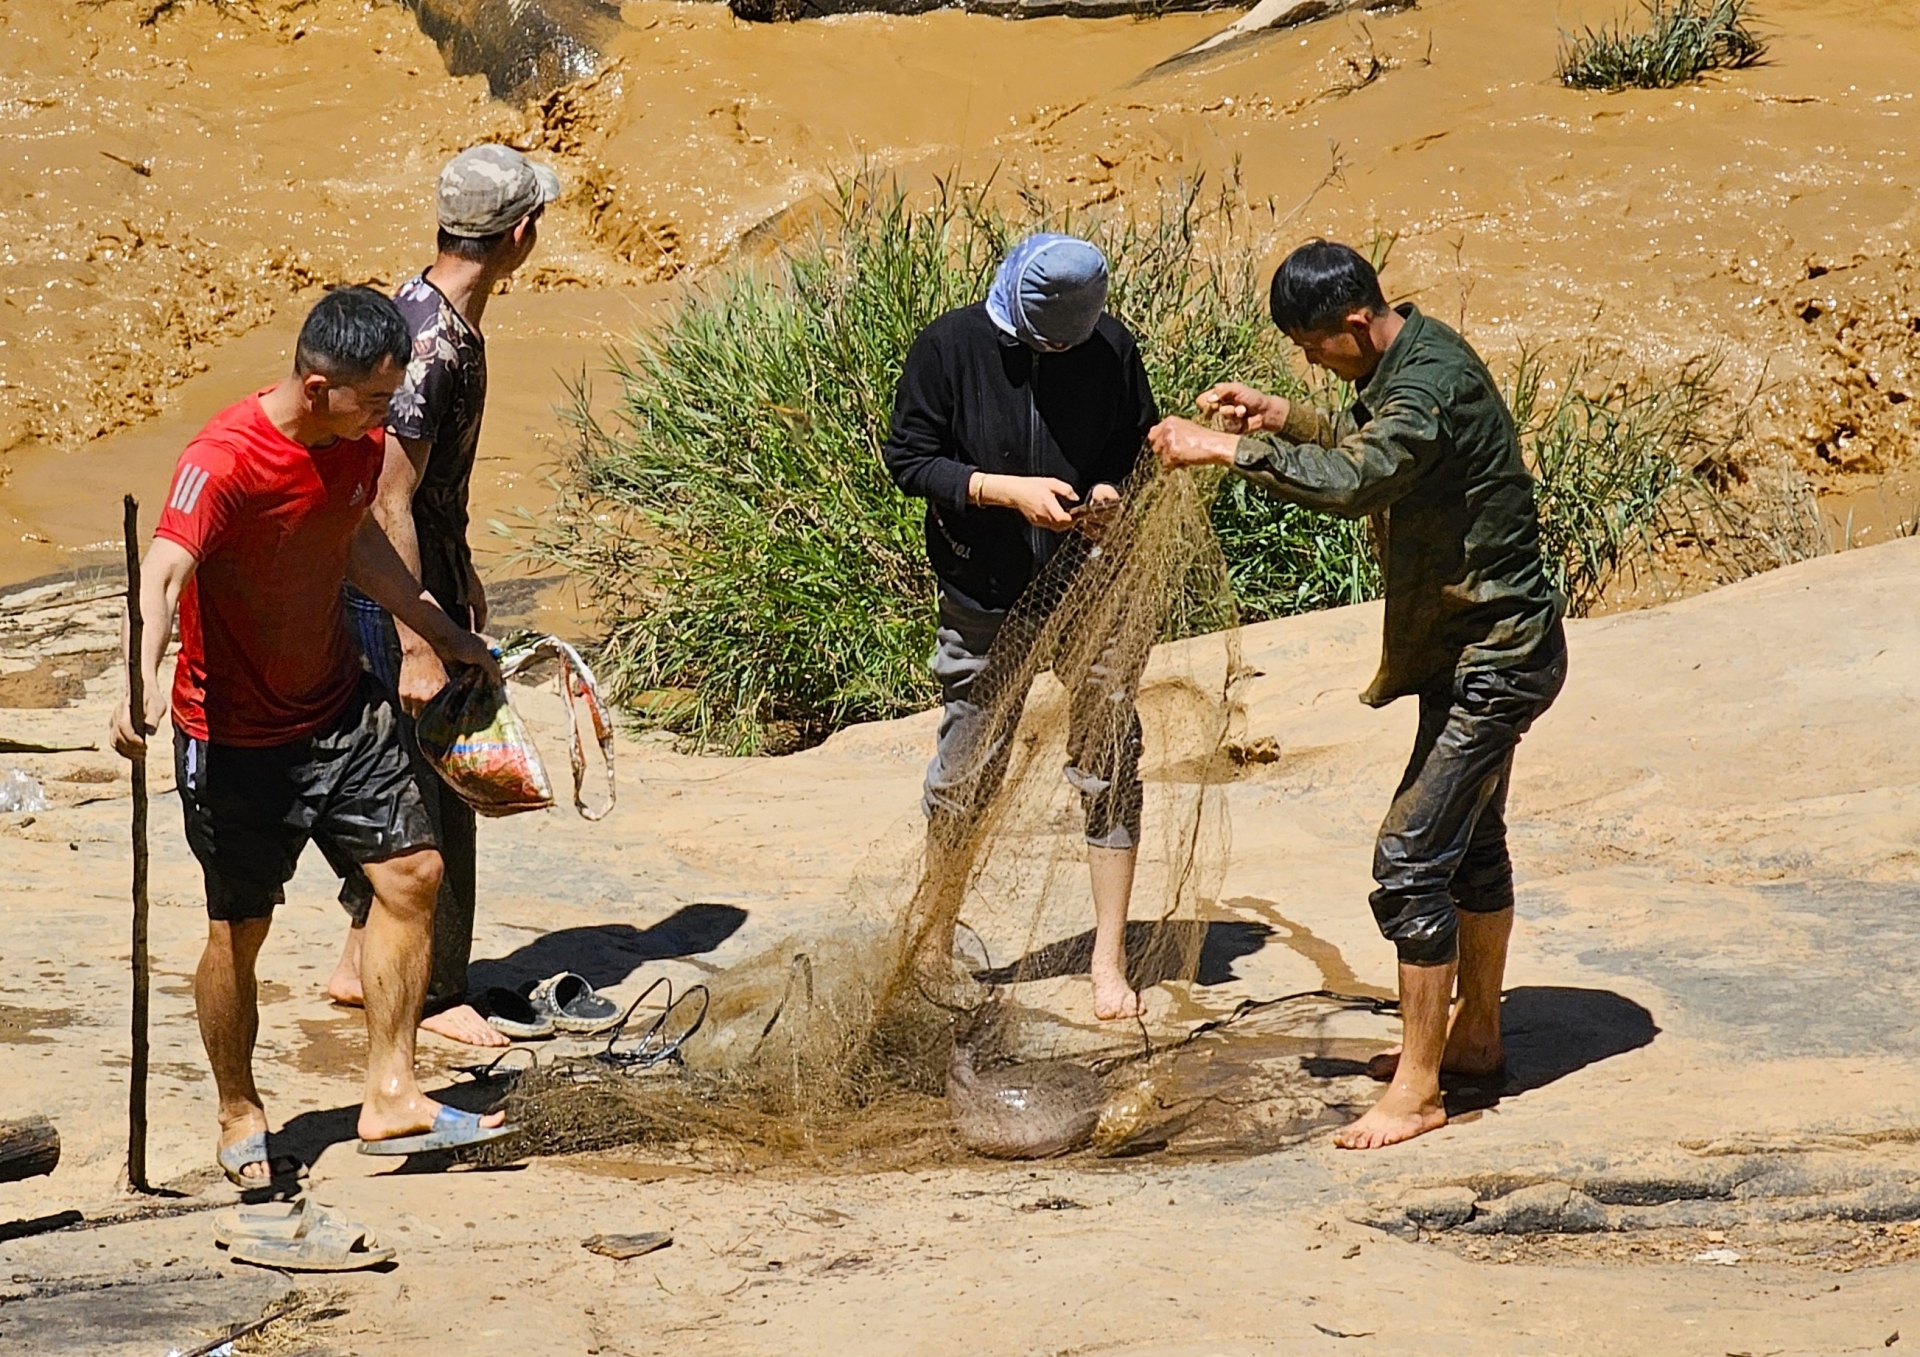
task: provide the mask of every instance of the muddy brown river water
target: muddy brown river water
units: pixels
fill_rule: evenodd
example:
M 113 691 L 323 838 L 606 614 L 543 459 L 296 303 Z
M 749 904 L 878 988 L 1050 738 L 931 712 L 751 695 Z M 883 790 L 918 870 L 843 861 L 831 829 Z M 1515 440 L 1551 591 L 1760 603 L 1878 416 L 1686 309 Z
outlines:
M 1854 541 L 1876 540 L 1905 520 L 1920 342 L 1920 284 L 1912 262 L 1920 11 L 1858 0 L 1770 0 L 1768 63 L 1677 91 L 1597 95 L 1561 89 L 1551 78 L 1561 29 L 1612 16 L 1612 3 L 1513 6 L 1494 0 L 1430 0 L 1402 13 L 1334 18 L 1153 75 L 1154 66 L 1226 24 L 1225 12 L 1136 20 L 1015 22 L 952 12 L 749 27 L 715 4 L 628 3 L 604 72 L 524 111 L 488 99 L 483 77 L 454 78 L 397 3 L 0 0 L 0 580 L 28 579 L 112 554 L 124 490 L 153 501 L 181 444 L 208 414 L 282 368 L 294 322 L 319 285 L 340 280 L 396 283 L 426 260 L 431 175 L 460 144 L 491 136 L 545 149 L 569 181 L 529 275 L 488 314 L 493 397 L 475 490 L 477 521 L 544 507 L 540 476 L 566 436 L 552 410 L 573 378 L 752 231 L 863 167 L 1041 188 L 1056 203 L 1123 212 L 1180 179 L 1237 172 L 1252 200 L 1270 206 L 1271 255 L 1307 234 L 1395 238 L 1386 281 L 1501 356 L 1525 346 L 1593 346 L 1655 368 L 1704 351 L 1722 354 L 1730 383 L 1759 393 L 1740 436 L 1747 456 L 1791 456 L 1854 515 Z

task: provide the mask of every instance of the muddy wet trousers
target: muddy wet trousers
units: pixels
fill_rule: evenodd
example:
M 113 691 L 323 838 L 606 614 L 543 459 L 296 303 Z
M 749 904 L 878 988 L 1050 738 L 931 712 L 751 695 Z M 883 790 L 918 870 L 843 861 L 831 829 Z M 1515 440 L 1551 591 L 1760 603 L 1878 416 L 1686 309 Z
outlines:
M 1505 812 L 1514 754 L 1520 738 L 1557 697 L 1567 676 L 1565 637 L 1557 626 L 1533 658 L 1513 669 L 1456 671 L 1445 684 L 1419 694 L 1419 726 L 1412 757 L 1377 837 L 1371 907 L 1383 935 L 1395 944 L 1401 963 L 1442 966 L 1458 958 L 1458 911 L 1493 913 L 1513 907 L 1514 897 Z
M 922 808 L 930 821 L 945 815 L 969 820 L 992 799 L 1004 777 L 1025 698 L 1001 704 L 976 687 L 1007 613 L 978 609 L 942 595 L 932 671 L 942 687 L 943 707 L 935 754 L 927 769 Z M 1080 792 L 1089 845 L 1128 850 L 1138 845 L 1144 796 L 1138 773 L 1142 733 L 1128 676 L 1111 673 L 1097 661 L 1086 674 L 1069 683 L 1068 782 Z
M 419 752 L 412 719 L 400 712 L 401 736 L 412 765 L 413 779 L 431 819 L 444 862 L 444 874 L 435 909 L 425 1014 L 429 1016 L 467 1002 L 468 977 L 477 904 L 477 853 L 475 813 L 437 775 Z M 371 600 L 348 592 L 343 601 L 351 633 L 360 645 L 370 674 L 388 693 L 398 709 L 399 641 L 392 617 Z M 365 925 L 374 893 L 364 874 L 355 869 L 347 872 L 338 897 L 356 926 Z

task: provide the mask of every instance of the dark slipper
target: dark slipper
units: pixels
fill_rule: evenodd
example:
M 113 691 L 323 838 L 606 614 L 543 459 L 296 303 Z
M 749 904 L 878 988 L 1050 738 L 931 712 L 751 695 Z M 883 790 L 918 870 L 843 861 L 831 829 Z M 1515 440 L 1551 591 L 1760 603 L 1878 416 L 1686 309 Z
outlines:
M 505 987 L 494 987 L 487 990 L 483 1000 L 489 1024 L 502 1033 L 518 1040 L 551 1038 L 555 1033 L 555 1023 L 551 1016 L 537 1008 L 529 998 Z
M 555 1028 L 564 1032 L 586 1034 L 601 1032 L 612 1026 L 620 1017 L 620 1009 L 614 1002 L 598 994 L 585 978 L 575 973 L 563 972 L 542 981 L 533 988 L 528 998 L 534 1009 L 549 1019 Z

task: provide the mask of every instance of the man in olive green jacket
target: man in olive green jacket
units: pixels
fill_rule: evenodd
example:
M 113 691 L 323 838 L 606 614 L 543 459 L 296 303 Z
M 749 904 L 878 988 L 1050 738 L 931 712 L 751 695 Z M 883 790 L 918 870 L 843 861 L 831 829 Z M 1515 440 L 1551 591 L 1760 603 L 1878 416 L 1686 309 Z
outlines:
M 1357 400 L 1338 419 L 1237 383 L 1218 384 L 1198 399 L 1218 430 L 1174 417 L 1155 426 L 1149 437 L 1165 467 L 1224 465 L 1280 498 L 1339 516 L 1370 516 L 1386 580 L 1382 667 L 1361 699 L 1375 707 L 1416 694 L 1421 714 L 1413 755 L 1377 839 L 1371 904 L 1379 926 L 1398 951 L 1404 1041 L 1372 1066 L 1391 1085 L 1374 1108 L 1335 1138 L 1345 1148 L 1379 1148 L 1445 1125 L 1441 1073 L 1497 1080 L 1505 1072 L 1499 1009 L 1514 898 L 1504 812 L 1515 746 L 1557 695 L 1566 675 L 1561 599 L 1543 571 L 1531 475 L 1523 464 L 1511 415 L 1483 363 L 1458 334 L 1410 306 L 1387 307 L 1373 267 L 1349 247 L 1316 240 L 1291 254 L 1274 277 L 1271 306 L 1276 323 L 1314 364 L 1355 385 Z M 1457 979 L 1460 1003 L 1448 1021 Z

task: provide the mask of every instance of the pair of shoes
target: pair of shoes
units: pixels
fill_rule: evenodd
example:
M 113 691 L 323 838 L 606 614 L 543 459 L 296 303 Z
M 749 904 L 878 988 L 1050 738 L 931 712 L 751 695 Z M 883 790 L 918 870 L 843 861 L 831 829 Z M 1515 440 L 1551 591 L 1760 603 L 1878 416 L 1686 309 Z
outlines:
M 215 1242 L 228 1249 L 233 1260 L 288 1271 L 345 1272 L 376 1266 L 394 1259 L 395 1249 L 381 1246 L 368 1230 L 303 1197 L 296 1201 L 237 1207 L 221 1213 L 215 1220 Z
M 559 1032 L 588 1035 L 606 1030 L 620 1018 L 619 1006 L 596 992 L 587 980 L 575 973 L 562 972 L 519 991 L 496 987 L 488 990 L 484 1000 L 490 1026 L 515 1039 L 543 1039 Z
M 217 1163 L 225 1177 L 236 1186 L 248 1190 L 283 1187 L 297 1180 L 303 1167 L 299 1160 L 289 1155 L 270 1157 L 267 1134 L 263 1131 L 253 1133 L 230 1145 L 217 1147 Z M 243 1173 L 244 1168 L 255 1163 L 266 1163 L 269 1171 L 266 1178 L 248 1178 Z

